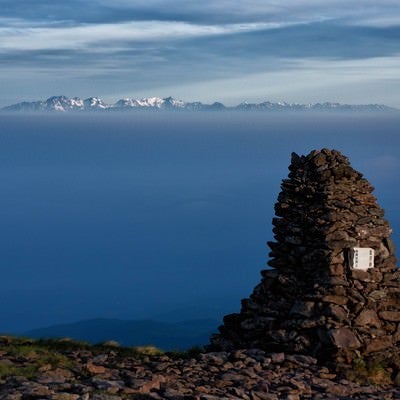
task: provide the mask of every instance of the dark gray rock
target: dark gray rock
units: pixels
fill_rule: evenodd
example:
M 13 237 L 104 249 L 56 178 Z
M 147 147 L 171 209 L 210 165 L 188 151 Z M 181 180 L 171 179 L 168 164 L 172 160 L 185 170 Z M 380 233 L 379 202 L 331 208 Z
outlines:
M 269 264 L 273 269 L 263 271 L 261 283 L 255 288 L 249 299 L 243 300 L 241 312 L 225 318 L 219 334 L 212 336 L 210 348 L 215 350 L 255 347 L 263 349 L 268 352 L 317 356 L 320 361 L 338 365 L 343 365 L 361 357 L 372 362 L 380 357 L 397 372 L 399 364 L 396 360 L 400 338 L 400 274 L 397 269 L 390 226 L 372 193 L 373 187 L 360 173 L 352 168 L 348 159 L 336 150 L 322 149 L 303 156 L 293 153 L 288 178 L 283 180 L 275 209 L 276 216 L 273 220 L 274 241 L 267 243 L 271 249 Z M 372 248 L 375 252 L 374 268 L 365 270 L 353 269 L 350 261 L 351 247 Z
M 335 347 L 339 349 L 357 349 L 361 347 L 361 343 L 360 342 L 355 335 L 350 329 L 345 327 L 342 327 L 337 329 L 333 329 L 328 333 Z

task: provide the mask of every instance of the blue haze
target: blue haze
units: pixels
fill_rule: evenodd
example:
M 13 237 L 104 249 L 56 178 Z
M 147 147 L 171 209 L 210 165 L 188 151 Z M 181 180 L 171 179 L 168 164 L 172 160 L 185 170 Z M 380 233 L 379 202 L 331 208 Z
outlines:
M 286 177 L 292 151 L 304 154 L 315 148 L 336 148 L 349 156 L 354 167 L 364 173 L 376 188 L 375 193 L 394 229 L 394 241 L 399 244 L 400 155 L 399 115 L 280 114 L 246 113 L 185 114 L 162 113 L 126 115 L 0 115 L 0 180 L 2 189 L 0 199 L 0 310 L 2 331 L 17 332 L 42 326 L 97 317 L 133 319 L 150 318 L 173 320 L 201 317 L 221 318 L 224 313 L 239 310 L 241 298 L 250 294 L 268 258 L 265 242 L 272 239 L 271 219 L 281 180 Z

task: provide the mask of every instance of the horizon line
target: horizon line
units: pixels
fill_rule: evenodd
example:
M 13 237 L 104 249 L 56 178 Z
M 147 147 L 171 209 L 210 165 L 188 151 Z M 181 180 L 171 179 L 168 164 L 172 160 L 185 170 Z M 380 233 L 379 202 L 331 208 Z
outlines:
M 22 101 L 1 107 L 0 111 L 22 111 L 35 112 L 42 111 L 47 112 L 52 111 L 56 112 L 87 111 L 117 111 L 118 109 L 125 110 L 142 110 L 179 111 L 204 111 L 208 110 L 219 111 L 229 110 L 248 111 L 335 111 L 368 111 L 368 108 L 372 108 L 376 111 L 400 111 L 400 109 L 383 104 L 377 103 L 366 103 L 362 104 L 350 103 L 343 103 L 336 101 L 304 102 L 306 103 L 264 100 L 260 102 L 254 102 L 247 100 L 241 102 L 235 105 L 226 105 L 220 101 L 208 102 L 204 103 L 201 101 L 188 101 L 175 98 L 171 96 L 165 97 L 149 96 L 151 97 L 125 97 L 117 100 L 111 103 L 106 102 L 100 97 L 96 96 L 92 96 L 85 98 L 75 96 L 71 97 L 63 95 L 51 96 L 44 100 Z

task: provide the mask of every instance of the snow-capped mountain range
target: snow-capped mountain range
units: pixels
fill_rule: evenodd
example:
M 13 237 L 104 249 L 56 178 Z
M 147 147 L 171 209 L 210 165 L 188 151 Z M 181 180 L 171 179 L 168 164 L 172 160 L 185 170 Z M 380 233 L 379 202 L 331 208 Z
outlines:
M 187 111 L 220 111 L 227 110 L 250 111 L 355 111 L 359 112 L 374 111 L 398 111 L 395 109 L 381 104 L 353 105 L 329 102 L 305 104 L 280 102 L 276 103 L 267 101 L 260 103 L 252 103 L 244 102 L 236 106 L 226 106 L 221 103 L 217 102 L 210 104 L 206 104 L 199 102 L 186 102 L 169 97 L 165 98 L 152 97 L 139 99 L 129 98 L 122 99 L 113 104 L 108 104 L 98 97 L 90 97 L 84 100 L 76 97 L 70 98 L 63 96 L 54 96 L 44 101 L 26 102 L 19 103 L 2 108 L 1 110 L 7 112 L 61 112 L 106 111 L 119 111 L 152 110 L 157 111 L 164 110 Z

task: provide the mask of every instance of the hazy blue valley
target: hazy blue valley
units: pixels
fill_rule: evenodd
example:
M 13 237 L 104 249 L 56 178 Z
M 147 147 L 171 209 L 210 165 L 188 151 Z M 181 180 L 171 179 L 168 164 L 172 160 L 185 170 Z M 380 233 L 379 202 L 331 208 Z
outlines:
M 19 333 L 36 328 L 94 318 L 145 319 L 171 323 L 199 319 L 220 320 L 224 314 L 238 310 L 241 298 L 249 295 L 269 257 L 265 242 L 273 237 L 271 222 L 281 180 L 286 177 L 292 151 L 303 154 L 315 148 L 336 148 L 349 157 L 354 167 L 364 173 L 376 188 L 375 194 L 394 230 L 394 241 L 399 244 L 400 155 L 399 116 L 395 114 L 286 114 L 228 113 L 174 114 L 73 115 L 0 115 L 0 151 L 2 194 L 0 201 L 1 224 L 0 239 L 0 262 L 2 274 L 0 297 L 1 331 Z

